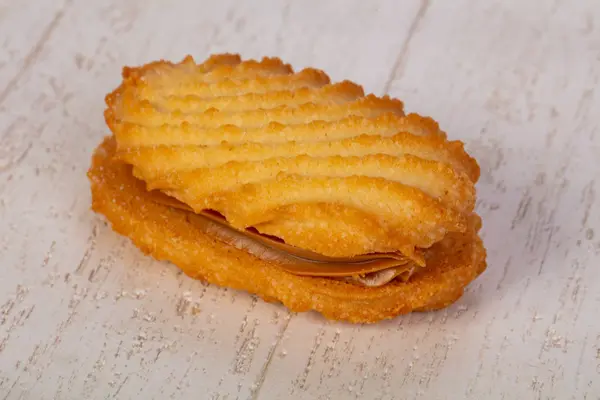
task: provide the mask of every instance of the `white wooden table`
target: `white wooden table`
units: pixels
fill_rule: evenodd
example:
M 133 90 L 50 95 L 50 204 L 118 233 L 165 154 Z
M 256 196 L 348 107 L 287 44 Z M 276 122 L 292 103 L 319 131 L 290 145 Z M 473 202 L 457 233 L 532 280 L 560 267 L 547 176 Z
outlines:
M 0 0 L 0 399 L 526 399 L 599 399 L 600 395 L 600 215 L 596 194 L 600 191 L 600 8 L 598 0 L 419 1 L 242 1 L 80 0 Z M 478 210 L 484 219 L 483 237 L 489 252 L 489 267 L 456 305 L 437 313 L 413 314 L 369 327 L 328 322 L 315 313 L 291 314 L 281 306 L 264 303 L 249 295 L 206 285 L 183 276 L 176 267 L 147 258 L 90 211 L 89 185 L 85 175 L 93 148 L 108 131 L 103 122 L 104 95 L 119 83 L 121 67 L 161 58 L 179 60 L 188 52 L 201 59 L 215 52 L 240 52 L 244 57 L 279 56 L 299 68 L 310 65 L 326 70 L 334 80 L 353 79 L 375 94 L 389 93 L 404 100 L 409 110 L 435 117 L 452 137 L 464 140 L 482 165 Z

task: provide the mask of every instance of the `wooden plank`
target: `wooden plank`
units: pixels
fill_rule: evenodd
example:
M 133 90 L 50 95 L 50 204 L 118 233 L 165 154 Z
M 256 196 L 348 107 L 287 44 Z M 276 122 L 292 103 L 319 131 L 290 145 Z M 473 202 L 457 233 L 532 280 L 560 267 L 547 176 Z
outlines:
M 251 296 L 205 285 L 182 276 L 175 267 L 146 258 L 127 241 L 113 233 L 101 218 L 90 213 L 89 186 L 85 175 L 93 148 L 107 132 L 102 115 L 104 94 L 117 85 L 121 66 L 141 63 L 159 58 L 177 59 L 189 52 L 200 58 L 217 51 L 240 51 L 245 56 L 280 55 L 298 66 L 311 65 L 327 69 L 334 79 L 352 78 L 364 83 L 368 91 L 382 91 L 398 48 L 402 46 L 420 2 L 399 5 L 391 0 L 372 5 L 361 2 L 297 3 L 262 2 L 260 8 L 231 1 L 207 2 L 114 1 L 76 2 L 66 7 L 26 68 L 14 76 L 15 82 L 2 100 L 3 113 L 0 117 L 0 247 L 3 271 L 0 283 L 0 393 L 5 399 L 136 398 L 264 398 L 270 389 L 262 384 L 292 317 L 284 308 L 258 301 Z M 12 15 L 11 24 L 30 22 L 31 12 Z M 13 41 L 18 31 L 9 31 Z
M 415 32 L 397 66 L 389 91 L 406 101 L 408 109 L 434 116 L 451 136 L 461 138 L 482 164 L 478 210 L 484 218 L 484 238 L 489 251 L 489 269 L 459 303 L 439 313 L 413 315 L 380 325 L 359 328 L 327 323 L 309 315 L 293 319 L 275 353 L 287 355 L 273 360 L 263 384 L 274 398 L 421 398 L 425 399 L 538 398 L 574 399 L 597 398 L 600 388 L 597 376 L 600 366 L 600 322 L 595 316 L 600 305 L 599 240 L 596 232 L 600 219 L 595 203 L 600 169 L 597 159 L 600 142 L 600 99 L 597 93 L 600 65 L 598 58 L 600 7 L 596 1 L 567 2 L 479 2 L 466 0 L 450 2 L 432 2 L 415 28 Z

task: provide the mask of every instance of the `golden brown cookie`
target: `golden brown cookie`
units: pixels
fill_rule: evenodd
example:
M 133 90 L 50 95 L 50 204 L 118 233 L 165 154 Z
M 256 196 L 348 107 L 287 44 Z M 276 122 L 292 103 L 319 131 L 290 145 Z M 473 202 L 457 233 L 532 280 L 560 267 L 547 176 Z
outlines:
M 190 56 L 178 64 L 160 60 L 137 68 L 124 67 L 122 84 L 106 97 L 105 119 L 113 134 L 98 149 L 89 173 L 95 210 L 107 216 L 115 230 L 131 238 L 136 245 L 157 258 L 171 260 L 190 275 L 220 285 L 241 289 L 281 302 L 294 311 L 315 309 L 329 318 L 360 322 L 372 322 L 410 311 L 440 308 L 459 298 L 465 286 L 485 269 L 485 251 L 478 235 L 481 220 L 474 212 L 479 167 L 460 141 L 450 140 L 433 119 L 405 112 L 401 100 L 364 93 L 362 87 L 350 81 L 334 82 L 321 70 L 307 68 L 297 72 L 277 58 L 243 60 L 235 54 L 214 55 L 198 65 Z

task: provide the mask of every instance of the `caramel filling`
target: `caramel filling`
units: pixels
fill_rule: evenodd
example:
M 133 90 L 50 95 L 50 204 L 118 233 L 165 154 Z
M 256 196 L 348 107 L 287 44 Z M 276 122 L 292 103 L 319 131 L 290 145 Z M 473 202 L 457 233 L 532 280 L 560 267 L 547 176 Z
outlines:
M 414 261 L 399 253 L 384 253 L 368 254 L 344 258 L 329 257 L 287 244 L 277 239 L 266 236 L 249 229 L 242 231 L 232 227 L 227 222 L 221 215 L 210 211 L 194 213 L 189 206 L 175 199 L 160 192 L 152 191 L 153 200 L 159 203 L 188 212 L 187 218 L 189 222 L 208 235 L 237 249 L 245 251 L 260 259 L 273 263 L 286 271 L 296 275 L 305 276 L 334 278 L 369 287 L 376 287 L 384 285 L 397 278 L 405 281 L 409 279 L 417 265 Z

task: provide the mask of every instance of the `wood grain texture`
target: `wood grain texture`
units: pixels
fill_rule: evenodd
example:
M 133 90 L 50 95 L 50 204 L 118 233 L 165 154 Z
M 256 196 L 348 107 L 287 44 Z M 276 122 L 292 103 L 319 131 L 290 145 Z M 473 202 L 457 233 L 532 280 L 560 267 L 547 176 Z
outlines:
M 25 0 L 17 3 L 8 1 L 0 1 L 0 41 L 0 105 L 9 92 L 15 89 L 21 77 L 35 62 L 39 61 L 44 45 L 60 22 L 66 9 L 71 5 L 71 0 L 57 1 L 44 0 L 40 1 Z
M 275 399 L 298 398 L 433 399 L 600 399 L 600 271 L 600 214 L 595 206 L 600 176 L 600 98 L 596 90 L 600 76 L 600 4 L 596 1 L 396 1 L 210 2 L 117 1 L 0 2 L 0 388 L 0 399 L 127 399 L 140 398 Z M 484 218 L 484 239 L 489 251 L 489 268 L 458 304 L 436 313 L 410 315 L 370 327 L 331 323 L 312 313 L 296 315 L 248 295 L 205 285 L 182 276 L 174 266 L 148 259 L 89 211 L 89 187 L 85 176 L 92 149 L 107 132 L 102 118 L 103 96 L 117 84 L 121 67 L 160 58 L 177 59 L 190 52 L 199 58 L 220 51 L 240 52 L 246 57 L 277 55 L 299 68 L 309 65 L 325 69 L 335 80 L 349 78 L 363 84 L 367 92 L 390 93 L 405 100 L 408 110 L 434 116 L 451 136 L 463 139 L 482 165 L 478 210 Z

